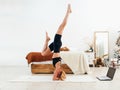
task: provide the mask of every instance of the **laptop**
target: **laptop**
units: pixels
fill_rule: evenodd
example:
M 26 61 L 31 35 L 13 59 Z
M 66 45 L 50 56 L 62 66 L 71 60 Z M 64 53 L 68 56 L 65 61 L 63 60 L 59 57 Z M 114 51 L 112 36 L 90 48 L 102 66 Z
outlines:
M 113 78 L 116 70 L 117 69 L 113 67 L 109 67 L 108 71 L 106 76 L 103 76 L 95 77 L 101 81 L 111 81 Z

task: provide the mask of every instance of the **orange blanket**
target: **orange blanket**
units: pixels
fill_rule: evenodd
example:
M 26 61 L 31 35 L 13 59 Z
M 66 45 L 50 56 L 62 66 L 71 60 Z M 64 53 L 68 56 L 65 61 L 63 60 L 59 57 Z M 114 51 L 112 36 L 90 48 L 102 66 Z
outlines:
M 41 53 L 42 52 L 31 52 L 27 54 L 26 58 L 28 62 L 29 65 L 31 62 L 37 62 L 48 61 L 52 60 L 52 57 L 53 53 L 49 54 L 51 55 L 46 56 L 42 56 Z M 60 48 L 60 51 L 69 51 L 69 48 L 67 47 L 64 47 Z
M 42 56 L 41 53 L 42 52 L 31 52 L 27 54 L 26 59 L 29 65 L 31 62 L 37 62 L 48 61 L 52 60 L 52 57 L 53 53 L 49 54 L 51 55 L 46 56 Z

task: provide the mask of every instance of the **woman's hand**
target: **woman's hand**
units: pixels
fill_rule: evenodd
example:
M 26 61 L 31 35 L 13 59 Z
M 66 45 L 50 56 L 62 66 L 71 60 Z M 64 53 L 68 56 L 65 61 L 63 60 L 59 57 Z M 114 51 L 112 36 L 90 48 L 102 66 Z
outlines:
M 57 62 L 55 66 L 56 67 L 54 72 L 53 79 L 54 80 L 59 80 L 61 72 L 62 72 L 60 64 L 61 64 L 61 62 Z
M 55 68 L 54 75 L 53 76 L 53 80 L 60 80 L 60 79 L 62 72 L 61 68 Z
M 59 62 L 57 63 L 56 63 L 55 67 L 56 67 L 54 72 L 53 79 L 54 80 L 62 80 L 66 79 L 66 74 L 65 73 L 61 68 L 60 62 Z

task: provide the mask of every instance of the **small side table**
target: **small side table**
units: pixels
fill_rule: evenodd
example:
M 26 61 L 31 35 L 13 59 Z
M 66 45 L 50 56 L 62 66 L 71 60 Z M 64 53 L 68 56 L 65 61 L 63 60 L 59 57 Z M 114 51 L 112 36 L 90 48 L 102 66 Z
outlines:
M 94 52 L 85 52 L 86 57 L 88 61 L 90 67 L 93 67 L 94 65 Z

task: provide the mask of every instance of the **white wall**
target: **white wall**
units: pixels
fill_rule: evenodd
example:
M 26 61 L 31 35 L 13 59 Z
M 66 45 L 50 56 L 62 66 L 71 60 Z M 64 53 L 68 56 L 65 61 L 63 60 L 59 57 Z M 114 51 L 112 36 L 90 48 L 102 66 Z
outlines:
M 66 27 L 62 38 L 63 42 L 63 46 L 73 47 L 78 48 L 81 50 L 85 50 L 88 46 L 84 43 L 87 41 L 93 41 L 93 32 L 97 30 L 97 31 L 102 30 L 109 31 L 110 37 L 109 44 L 110 42 L 110 57 L 112 57 L 112 51 L 118 34 L 117 33 L 120 29 L 120 15 L 119 11 L 120 5 L 120 1 L 118 0 L 0 0 L 0 65 L 27 65 L 27 63 L 25 59 L 25 57 L 29 52 L 34 51 L 41 51 L 45 37 L 45 31 L 48 31 L 52 42 L 55 33 L 59 25 L 62 21 L 65 14 L 66 8 L 68 3 L 71 3 L 72 7 L 72 14 L 71 14 Z

